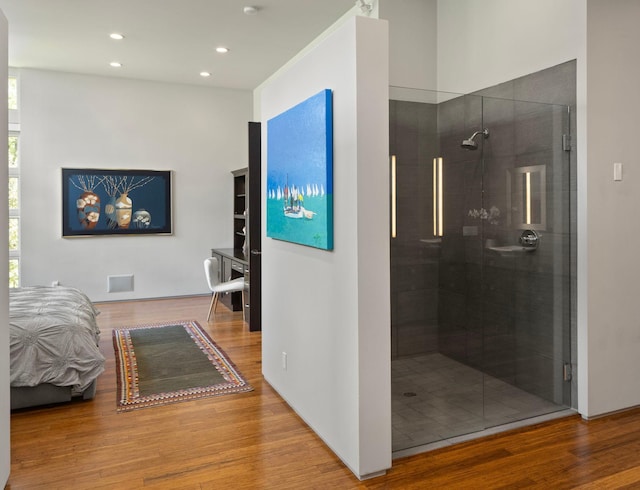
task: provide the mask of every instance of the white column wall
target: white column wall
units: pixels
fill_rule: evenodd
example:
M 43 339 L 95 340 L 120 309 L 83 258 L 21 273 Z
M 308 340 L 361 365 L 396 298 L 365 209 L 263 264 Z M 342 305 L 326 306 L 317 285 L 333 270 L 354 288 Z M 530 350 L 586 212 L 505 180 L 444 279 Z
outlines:
M 389 24 L 389 77 L 391 86 L 422 89 L 435 90 L 437 86 L 437 35 L 438 31 L 437 0 L 379 0 L 378 4 L 379 18 L 387 20 Z
M 208 293 L 202 263 L 212 247 L 232 247 L 232 170 L 247 166 L 247 123 L 251 118 L 251 92 L 171 84 L 24 69 L 20 71 L 21 93 L 21 211 L 24 218 L 21 223 L 22 285 L 49 285 L 54 281 L 83 290 L 95 301 L 163 297 Z M 61 234 L 61 167 L 173 170 L 173 236 L 119 236 L 62 239 Z M 107 293 L 107 275 L 134 274 L 134 292 Z
M 8 171 L 7 152 L 1 152 L 0 157 L 0 182 L 2 186 L 0 193 L 0 215 L 5 226 L 0 227 L 0 248 L 3 258 L 0 262 L 0 277 L 6 278 L 0 282 L 0 487 L 4 487 L 8 479 L 10 471 L 10 380 L 9 347 L 8 269 Z M 8 29 L 7 20 L 0 10 L 0 79 L 7 80 L 8 74 Z M 3 97 L 0 101 L 0 138 L 6 142 L 8 137 L 7 97 Z
M 261 109 L 263 128 L 263 162 L 262 189 L 266 184 L 267 121 L 325 88 L 333 89 L 334 181 L 334 251 L 325 251 L 263 237 L 263 321 L 263 373 L 266 379 L 357 476 L 366 477 L 391 467 L 390 344 L 389 271 L 388 105 L 387 22 L 361 17 L 349 19 L 305 55 L 262 86 Z M 287 370 L 282 367 L 282 352 L 287 353 Z M 263 214 L 263 236 L 266 229 L 266 218 Z
M 637 62 L 637 48 L 640 43 L 640 32 L 636 26 L 640 15 L 640 3 L 632 0 L 609 1 L 587 0 L 587 121 L 586 142 L 589 158 L 586 204 L 588 208 L 586 241 L 589 253 L 585 264 L 589 274 L 588 286 L 582 300 L 588 319 L 588 343 L 584 346 L 589 361 L 585 367 L 589 382 L 586 402 L 588 409 L 581 413 L 592 416 L 640 405 L 640 303 L 638 299 L 638 281 L 640 277 L 638 207 L 640 188 L 640 170 L 637 147 L 633 144 L 638 134 L 637 115 L 640 110 L 640 93 L 638 86 L 640 67 Z M 623 163 L 622 182 L 613 182 L 613 162 Z

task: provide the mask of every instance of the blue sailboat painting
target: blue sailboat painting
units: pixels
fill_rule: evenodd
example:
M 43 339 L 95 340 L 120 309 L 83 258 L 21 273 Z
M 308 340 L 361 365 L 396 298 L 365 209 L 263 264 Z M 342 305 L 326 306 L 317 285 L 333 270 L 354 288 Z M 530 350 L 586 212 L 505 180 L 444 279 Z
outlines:
M 272 238 L 327 250 L 333 250 L 333 123 L 332 90 L 326 89 L 267 121 L 267 171 L 266 208 L 267 236 Z

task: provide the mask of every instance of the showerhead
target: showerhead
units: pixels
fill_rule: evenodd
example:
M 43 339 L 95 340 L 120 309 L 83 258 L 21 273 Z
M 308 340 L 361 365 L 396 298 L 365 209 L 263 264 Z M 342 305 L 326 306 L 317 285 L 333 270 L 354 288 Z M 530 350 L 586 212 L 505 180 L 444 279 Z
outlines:
M 481 131 L 475 131 L 471 137 L 462 141 L 461 147 L 470 150 L 477 150 L 478 146 L 474 139 L 479 134 L 483 134 L 485 140 L 489 137 L 489 130 L 486 128 Z
M 469 139 L 462 140 L 461 147 L 469 150 L 476 150 L 478 147 L 477 143 L 472 139 L 471 138 Z

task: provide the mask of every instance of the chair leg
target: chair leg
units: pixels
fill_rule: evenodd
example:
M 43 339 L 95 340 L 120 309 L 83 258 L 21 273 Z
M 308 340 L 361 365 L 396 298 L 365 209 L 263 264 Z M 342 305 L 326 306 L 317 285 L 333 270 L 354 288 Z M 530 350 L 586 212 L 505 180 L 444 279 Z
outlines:
M 219 293 L 215 293 L 215 301 L 213 306 L 213 310 L 214 314 L 217 309 L 217 306 L 219 302 L 220 295 Z
M 246 289 L 243 289 L 242 292 L 242 306 L 243 322 L 246 322 L 245 308 L 246 302 L 245 293 L 246 295 Z
M 217 298 L 217 293 L 213 293 L 212 296 L 211 300 L 208 314 L 207 321 L 209 321 L 213 310 L 214 310 L 214 303 L 216 302 Z

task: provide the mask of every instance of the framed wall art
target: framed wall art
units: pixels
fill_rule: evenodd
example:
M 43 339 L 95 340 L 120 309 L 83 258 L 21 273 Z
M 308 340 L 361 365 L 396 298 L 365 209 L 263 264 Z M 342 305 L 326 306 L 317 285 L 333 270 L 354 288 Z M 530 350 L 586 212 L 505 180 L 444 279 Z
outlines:
M 267 236 L 273 238 L 327 250 L 333 250 L 333 123 L 332 90 L 326 89 L 267 121 L 267 177 L 266 204 Z
M 172 234 L 171 182 L 171 171 L 94 169 L 88 168 L 62 168 L 62 237 L 114 235 Z

